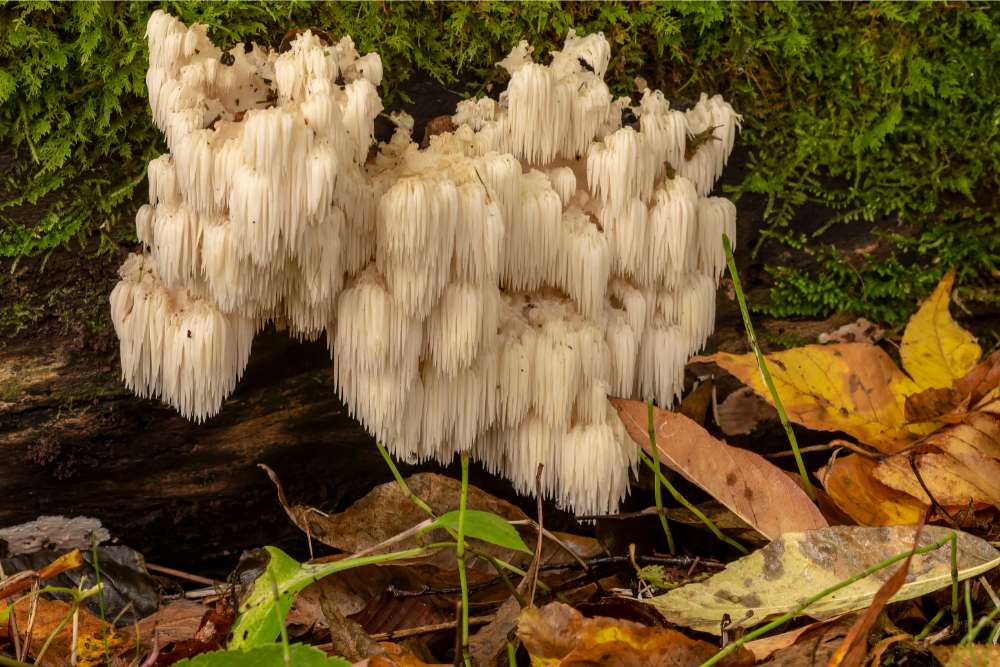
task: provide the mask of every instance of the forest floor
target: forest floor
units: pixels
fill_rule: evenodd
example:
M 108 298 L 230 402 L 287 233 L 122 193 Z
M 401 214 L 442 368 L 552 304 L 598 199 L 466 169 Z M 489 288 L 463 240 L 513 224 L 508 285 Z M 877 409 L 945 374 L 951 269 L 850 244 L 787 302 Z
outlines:
M 94 574 L 94 559 L 106 573 L 105 609 L 75 593 L 61 608 L 31 596 L 41 614 L 35 634 L 24 635 L 31 612 L 18 604 L 1 634 L 36 660 L 43 640 L 53 637 L 47 664 L 61 664 L 78 645 L 56 626 L 67 611 L 87 610 L 83 634 L 102 638 L 93 665 L 126 648 L 133 621 L 143 630 L 142 645 L 132 656 L 152 655 L 159 665 L 222 646 L 235 617 L 232 588 L 252 589 L 268 558 L 257 548 L 273 544 L 297 559 L 329 564 L 333 556 L 363 551 L 427 518 L 398 487 L 373 442 L 335 397 L 327 371 L 331 362 L 324 342 L 298 343 L 271 329 L 259 335 L 246 376 L 219 416 L 195 426 L 158 403 L 133 397 L 121 386 L 117 346 L 106 303 L 119 265 L 135 244 L 123 238 L 111 253 L 90 243 L 4 266 L 0 272 L 0 485 L 8 501 L 0 505 L 0 528 L 28 523 L 42 516 L 93 517 L 107 546 L 89 550 L 85 537 L 93 523 L 32 527 L 34 541 L 0 530 L 2 600 L 13 571 L 39 570 L 61 550 L 81 546 L 89 563 L 62 563 L 59 583 L 71 588 Z M 732 643 L 743 631 L 708 626 L 691 610 L 709 608 L 705 598 L 681 604 L 678 596 L 653 607 L 626 599 L 666 595 L 681 584 L 753 574 L 731 565 L 741 553 L 731 542 L 756 551 L 776 535 L 711 482 L 690 471 L 670 477 L 678 490 L 718 524 L 731 543 L 723 543 L 673 500 L 666 502 L 676 553 L 671 554 L 654 507 L 653 476 L 644 471 L 618 516 L 582 523 L 548 503 L 539 505 L 473 464 L 468 489 L 459 487 L 461 465 L 399 467 L 436 517 L 456 508 L 460 493 L 468 494 L 471 507 L 520 523 L 516 543 L 493 532 L 468 533 L 480 548 L 528 573 L 510 576 L 516 595 L 482 557 L 470 564 L 472 646 L 479 664 L 493 664 L 508 646 L 559 665 L 583 664 L 608 648 L 600 637 L 613 631 L 620 665 L 653 664 L 654 649 L 687 652 L 673 664 L 702 664 L 718 649 L 720 629 Z M 438 549 L 398 564 L 376 563 L 305 589 L 286 621 L 290 638 L 357 661 L 388 650 L 387 664 L 425 664 L 455 658 L 455 605 L 459 598 L 454 550 Z M 961 616 L 961 631 L 949 628 L 948 575 L 944 592 L 897 605 L 877 623 L 843 602 L 810 625 L 800 613 L 790 625 L 808 629 L 763 648 L 738 646 L 721 664 L 826 664 L 825 658 L 863 636 L 862 657 L 878 650 L 907 664 L 935 664 L 953 659 L 954 644 L 976 624 Z M 703 362 L 690 366 L 683 411 L 695 425 L 690 437 L 709 448 L 725 443 L 767 457 L 790 449 L 785 432 L 766 396 L 746 375 Z M 844 313 L 822 321 L 753 318 L 764 354 L 821 342 L 822 337 L 877 349 L 897 365 L 903 330 L 883 331 Z M 980 619 L 992 609 L 997 576 L 978 577 L 998 532 L 986 501 L 962 509 L 944 502 L 933 522 L 968 531 L 960 573 L 976 583 L 964 590 L 971 618 Z M 795 472 L 793 457 L 767 458 L 753 489 L 774 501 L 767 513 L 792 526 L 856 522 L 860 509 L 823 501 L 814 506 L 782 472 Z M 881 534 L 830 533 L 821 544 L 782 543 L 786 554 L 826 553 L 825 580 L 831 587 L 874 553 L 886 558 L 913 547 L 914 533 L 886 528 Z M 804 258 L 769 244 L 751 261 L 765 203 L 749 196 L 739 203 L 737 262 L 749 302 L 764 298 L 770 283 L 764 265 L 795 265 Z M 849 422 L 826 428 L 792 417 L 809 472 L 831 463 L 831 439 L 857 440 L 843 454 L 871 445 Z M 717 326 L 705 354 L 750 352 L 732 281 L 727 275 L 719 292 Z M 770 609 L 776 615 L 795 608 L 789 587 L 731 592 L 718 582 L 708 598 L 730 595 L 730 623 L 748 625 L 736 612 Z M 875 262 L 888 250 L 865 223 L 837 226 L 827 240 L 858 261 Z M 458 98 L 418 79 L 408 89 L 418 129 Z M 958 324 L 987 342 L 1000 330 L 1000 314 L 954 312 Z M 935 551 L 919 562 L 918 582 L 940 576 L 942 564 Z M 737 148 L 722 184 L 741 180 L 747 155 Z M 764 569 L 804 567 L 763 548 Z M 801 225 L 816 228 L 834 212 L 805 208 Z M 529 590 L 540 610 L 522 617 L 515 636 L 515 619 Z M 536 519 L 560 539 L 540 541 L 526 524 Z M 260 463 L 272 468 L 290 504 L 285 505 Z M 858 476 L 854 495 L 873 492 L 869 477 Z M 881 608 L 878 590 L 886 575 L 862 599 Z M 924 545 L 942 537 L 938 526 L 927 526 Z M 862 355 L 853 373 L 878 364 Z M 729 449 L 714 453 L 722 472 Z M 435 524 L 434 539 L 448 540 L 448 533 Z M 947 613 L 940 624 L 929 622 L 939 608 Z M 410 536 L 395 549 L 420 547 Z M 791 506 L 791 519 L 779 512 L 782 499 Z M 676 471 L 677 454 L 660 450 Z M 45 203 L 18 214 L 37 217 Z M 30 546 L 51 549 L 25 557 Z M 887 491 L 883 497 L 913 508 Z M 869 399 L 885 387 L 867 387 Z M 120 613 L 117 628 L 104 622 Z M 154 643 L 152 625 L 162 628 Z

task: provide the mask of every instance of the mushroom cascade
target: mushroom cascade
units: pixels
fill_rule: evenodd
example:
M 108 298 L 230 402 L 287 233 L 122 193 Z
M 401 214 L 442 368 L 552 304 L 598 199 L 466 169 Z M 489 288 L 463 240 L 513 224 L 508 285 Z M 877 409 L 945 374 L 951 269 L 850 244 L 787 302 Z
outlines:
M 335 388 L 352 413 L 396 455 L 408 460 L 447 460 L 464 450 L 529 494 L 541 462 L 543 493 L 578 513 L 609 513 L 625 497 L 636 451 L 606 396 L 650 398 L 667 407 L 680 395 L 686 359 L 703 346 L 714 325 L 715 291 L 725 264 L 721 235 L 735 233 L 736 210 L 730 201 L 709 195 L 732 149 L 740 118 L 722 98 L 704 96 L 690 111 L 674 111 L 659 91 L 643 90 L 632 125 L 621 123 L 630 98 L 613 98 L 604 80 L 611 47 L 601 33 L 578 38 L 572 31 L 547 66 L 535 62 L 525 41 L 499 64 L 511 74 L 508 88 L 496 99 L 462 101 L 452 118 L 455 130 L 434 136 L 425 149 L 411 141 L 412 119 L 398 113 L 393 139 L 372 150 L 382 68 L 377 54 L 358 55 L 349 36 L 332 45 L 306 30 L 281 54 L 242 44 L 225 53 L 210 43 L 203 25 L 186 26 L 159 10 L 148 21 L 150 64 L 147 80 L 153 116 L 171 151 L 149 163 L 149 203 L 139 210 L 135 226 L 146 251 L 125 261 L 111 299 L 125 383 L 141 396 L 157 396 L 196 421 L 216 414 L 246 368 L 253 336 L 269 320 L 306 339 L 326 334 L 333 360 Z

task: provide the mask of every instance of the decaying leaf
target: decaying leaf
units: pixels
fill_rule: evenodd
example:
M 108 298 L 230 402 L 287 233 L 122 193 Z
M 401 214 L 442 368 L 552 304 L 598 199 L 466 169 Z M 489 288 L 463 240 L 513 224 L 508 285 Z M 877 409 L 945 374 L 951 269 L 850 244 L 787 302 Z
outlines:
M 602 664 L 611 664 L 624 667 L 696 667 L 718 652 L 718 648 L 706 642 L 692 639 L 673 629 L 647 627 L 634 622 L 600 617 L 588 619 L 570 606 L 556 602 L 541 608 L 528 608 L 523 611 L 518 622 L 518 636 L 532 657 L 532 664 L 556 667 L 581 667 Z M 719 663 L 730 667 L 753 664 L 753 655 L 741 648 Z
M 930 297 L 924 301 L 916 314 L 910 319 L 905 330 L 900 349 L 900 354 L 904 368 L 921 388 L 950 388 L 955 381 L 966 375 L 976 364 L 981 354 L 981 350 L 974 336 L 960 327 L 949 314 L 950 294 L 955 275 L 953 270 L 946 274 Z
M 805 493 L 780 469 L 756 453 L 730 446 L 718 440 L 685 416 L 653 408 L 656 443 L 662 462 L 700 487 L 766 537 L 773 539 L 787 532 L 801 531 L 827 526 L 826 520 Z M 631 437 L 649 451 L 647 404 L 621 399 L 611 399 Z
M 754 656 L 758 663 L 762 663 L 778 651 L 782 651 L 800 643 L 804 644 L 816 636 L 842 638 L 847 632 L 857 615 L 853 614 L 814 622 L 786 632 L 767 635 L 758 639 L 747 642 L 745 646 Z
M 922 502 L 910 495 L 886 486 L 873 475 L 877 465 L 874 461 L 857 454 L 836 457 L 832 465 L 826 467 L 819 475 L 825 489 L 836 505 L 859 524 L 872 526 L 909 525 L 918 523 L 929 505 L 928 501 Z
M 904 416 L 905 397 L 920 391 L 920 387 L 898 369 L 886 352 L 875 346 L 863 343 L 844 343 L 828 345 L 809 345 L 766 355 L 767 366 L 789 418 L 795 422 L 816 430 L 844 432 L 886 453 L 897 451 L 934 429 L 934 425 L 907 423 Z M 763 382 L 753 353 L 738 355 L 726 353 L 719 353 L 705 357 L 697 357 L 695 361 L 714 362 L 738 378 L 767 400 L 771 401 L 770 393 Z
M 38 664 L 43 666 L 60 667 L 68 664 L 74 651 L 72 620 L 68 621 L 56 632 L 62 622 L 73 615 L 71 606 L 65 602 L 38 597 L 35 601 L 35 616 L 27 652 L 37 660 L 44 644 L 52 637 Z M 95 667 L 106 663 L 131 645 L 131 637 L 115 629 L 83 608 L 79 608 L 76 646 L 77 664 L 81 667 Z M 24 596 L 12 604 L 21 641 L 26 643 L 32 604 L 31 596 Z M 7 611 L 7 604 L 0 601 L 0 615 Z
M 729 394 L 718 407 L 717 414 L 717 424 L 726 435 L 740 435 L 750 433 L 761 423 L 765 421 L 775 421 L 779 420 L 778 413 L 773 406 L 747 387 L 743 387 Z
M 727 614 L 737 626 L 752 626 L 794 609 L 802 600 L 863 571 L 873 565 L 912 548 L 915 528 L 911 526 L 874 527 L 836 526 L 800 533 L 786 534 L 762 549 L 732 563 L 723 571 L 702 582 L 686 585 L 650 600 L 670 622 L 718 635 L 723 617 Z M 909 580 L 892 599 L 896 601 L 917 597 L 950 584 L 950 550 L 948 545 L 913 558 Z M 803 614 L 819 619 L 867 607 L 891 571 L 880 571 L 816 602 Z M 978 575 L 1000 564 L 1000 553 L 983 540 L 965 533 L 957 532 L 959 579 Z M 951 534 L 951 529 L 928 525 L 920 538 L 920 545 L 930 544 Z
M 857 614 L 851 614 L 823 623 L 814 623 L 800 629 L 801 631 L 794 635 L 794 641 L 773 651 L 769 661 L 762 663 L 770 667 L 824 667 L 849 630 Z

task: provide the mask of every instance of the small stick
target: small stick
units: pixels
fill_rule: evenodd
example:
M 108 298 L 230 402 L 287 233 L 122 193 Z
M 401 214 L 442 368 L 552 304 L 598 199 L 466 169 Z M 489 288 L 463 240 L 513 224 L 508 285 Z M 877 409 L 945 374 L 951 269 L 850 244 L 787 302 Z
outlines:
M 146 569 L 150 571 L 157 572 L 175 578 L 184 580 L 208 586 L 223 586 L 227 583 L 220 581 L 168 567 L 146 562 Z

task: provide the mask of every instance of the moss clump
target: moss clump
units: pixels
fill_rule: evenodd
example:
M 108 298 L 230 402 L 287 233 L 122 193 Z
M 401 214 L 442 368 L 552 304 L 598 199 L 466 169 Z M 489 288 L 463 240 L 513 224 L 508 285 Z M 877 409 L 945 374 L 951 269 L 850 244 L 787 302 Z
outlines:
M 1000 261 L 1000 218 L 997 207 L 1000 118 L 1000 92 L 991 68 L 1000 42 L 994 7 L 983 3 L 747 4 L 681 3 L 258 3 L 19 3 L 0 6 L 0 143 L 14 151 L 0 166 L 0 257 L 16 258 L 45 252 L 75 239 L 99 239 L 106 248 L 130 233 L 128 202 L 143 179 L 146 160 L 163 150 L 146 109 L 144 24 L 157 5 L 188 21 L 209 23 L 213 39 L 225 44 L 247 39 L 278 45 L 289 27 L 319 27 L 334 33 L 350 33 L 363 51 L 379 51 L 385 62 L 388 105 L 405 101 L 404 82 L 418 69 L 466 94 L 480 93 L 497 74 L 493 65 L 519 39 L 529 39 L 542 53 L 574 26 L 580 32 L 603 30 L 613 45 L 612 83 L 619 93 L 633 87 L 625 73 L 640 69 L 651 84 L 686 102 L 702 90 L 724 93 L 746 117 L 744 144 L 750 146 L 744 177 L 730 185 L 730 194 L 763 204 L 762 244 L 780 244 L 810 259 L 795 269 L 770 267 L 778 281 L 764 310 L 777 315 L 823 316 L 841 308 L 891 323 L 901 322 L 949 265 L 960 265 L 959 282 L 975 289 L 987 289 Z M 841 223 L 873 223 L 889 249 L 878 262 L 849 263 L 828 247 L 829 234 Z M 813 224 L 808 208 L 819 204 L 837 213 L 821 225 Z M 40 201 L 45 214 L 27 223 L 17 211 Z

